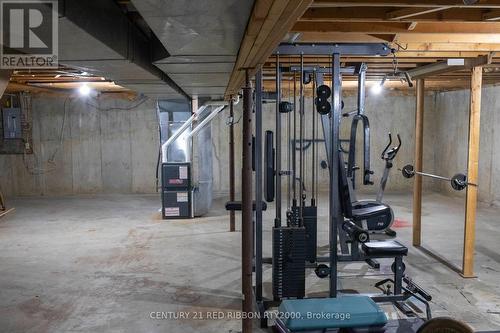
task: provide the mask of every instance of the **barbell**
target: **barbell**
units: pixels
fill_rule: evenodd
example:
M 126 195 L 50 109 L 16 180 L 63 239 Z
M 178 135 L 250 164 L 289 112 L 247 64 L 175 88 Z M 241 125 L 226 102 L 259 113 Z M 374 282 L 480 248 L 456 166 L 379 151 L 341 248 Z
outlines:
M 405 178 L 413 178 L 416 174 L 422 176 L 440 180 L 449 181 L 451 185 L 454 190 L 460 191 L 464 189 L 468 186 L 477 186 L 477 184 L 469 183 L 467 180 L 467 176 L 461 173 L 455 174 L 452 178 L 432 174 L 423 172 L 415 171 L 413 165 L 409 164 L 400 169 L 402 173 Z

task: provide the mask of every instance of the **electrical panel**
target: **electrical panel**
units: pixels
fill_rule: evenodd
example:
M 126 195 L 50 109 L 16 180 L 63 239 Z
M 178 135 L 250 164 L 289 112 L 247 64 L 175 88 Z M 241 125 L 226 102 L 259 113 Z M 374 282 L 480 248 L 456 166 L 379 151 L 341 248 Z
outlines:
M 22 139 L 21 116 L 21 108 L 2 108 L 3 120 L 3 127 L 4 139 Z

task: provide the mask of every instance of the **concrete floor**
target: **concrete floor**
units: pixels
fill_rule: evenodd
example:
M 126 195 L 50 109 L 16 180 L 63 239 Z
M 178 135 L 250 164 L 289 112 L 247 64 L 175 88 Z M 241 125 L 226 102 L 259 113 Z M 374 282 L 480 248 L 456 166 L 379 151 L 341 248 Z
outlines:
M 209 215 L 200 219 L 176 221 L 161 221 L 158 211 L 158 196 L 113 195 L 109 196 L 49 198 L 21 198 L 11 201 L 18 211 L 0 221 L 0 332 L 215 332 L 237 332 L 240 326 L 239 320 L 151 319 L 151 312 L 187 311 L 191 313 L 215 311 L 234 312 L 240 307 L 240 232 L 228 233 L 228 216 L 223 209 L 223 200 L 217 201 Z M 478 278 L 466 280 L 416 249 L 411 248 L 407 260 L 407 272 L 433 295 L 432 307 L 434 315 L 449 315 L 466 321 L 478 330 L 500 329 L 500 229 L 497 225 L 500 209 L 482 207 L 478 213 L 476 267 Z M 460 260 L 463 226 L 463 211 L 460 200 L 432 193 L 424 199 L 424 239 L 426 244 L 455 261 Z M 354 288 L 363 292 L 374 292 L 373 283 L 382 278 L 379 274 L 391 272 L 385 264 L 379 273 L 359 264 L 342 265 L 340 285 L 347 289 Z M 396 229 L 402 242 L 409 246 L 411 233 L 411 200 L 409 195 L 387 195 L 387 200 L 394 208 L 398 221 Z M 265 254 L 270 255 L 272 204 L 265 216 Z M 317 279 L 311 271 L 307 282 L 311 294 L 326 290 L 326 281 Z M 320 245 L 322 250 L 327 243 L 326 206 L 321 206 Z M 266 293 L 270 290 L 270 269 L 266 269 Z M 364 275 L 362 279 L 353 276 Z

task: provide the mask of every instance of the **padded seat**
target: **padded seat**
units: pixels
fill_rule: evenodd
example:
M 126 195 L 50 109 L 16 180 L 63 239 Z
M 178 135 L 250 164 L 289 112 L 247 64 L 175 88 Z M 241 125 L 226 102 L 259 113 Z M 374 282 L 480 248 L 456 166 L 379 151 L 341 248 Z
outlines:
M 359 208 L 353 207 L 352 212 L 352 218 L 355 220 L 363 220 L 374 217 L 390 214 L 391 212 L 390 213 L 391 208 L 387 205 L 383 204 L 378 204 L 380 205 L 376 205 L 368 207 L 363 207 Z
M 334 298 L 283 300 L 280 305 L 278 312 L 283 316 L 280 319 L 287 328 L 293 332 L 308 331 L 341 328 L 358 328 L 383 327 L 387 322 L 387 318 L 383 310 L 369 296 L 342 296 Z
M 396 241 L 392 240 L 385 241 L 373 241 L 362 244 L 362 249 L 367 256 L 371 256 L 376 257 L 376 256 L 383 257 L 406 256 L 408 252 L 408 248 Z
M 241 211 L 242 209 L 242 202 L 240 201 L 228 201 L 225 206 L 226 210 L 231 211 Z M 267 206 L 266 202 L 263 201 L 262 204 L 262 209 L 263 211 L 267 210 Z M 252 208 L 255 212 L 256 208 L 256 203 L 254 200 L 252 203 Z

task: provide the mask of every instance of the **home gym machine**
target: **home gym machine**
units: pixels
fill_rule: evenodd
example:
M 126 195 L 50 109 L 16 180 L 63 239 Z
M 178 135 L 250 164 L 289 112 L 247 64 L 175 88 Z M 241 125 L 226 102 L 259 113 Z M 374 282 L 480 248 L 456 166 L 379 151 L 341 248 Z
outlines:
M 274 328 L 280 332 L 323 330 L 339 328 L 366 328 L 387 326 L 387 318 L 377 303 L 390 302 L 407 314 L 414 312 L 406 303 L 410 298 L 424 303 L 427 320 L 431 317 L 428 301 L 432 298 L 404 273 L 403 257 L 407 255 L 408 249 L 396 241 L 370 241 L 370 233 L 357 224 L 355 220 L 367 220 L 387 213 L 387 206 L 379 203 L 356 210 L 351 200 L 347 170 L 340 152 L 339 130 L 341 114 L 341 91 L 342 73 L 352 73 L 352 68 L 341 67 L 340 54 L 358 56 L 389 55 L 390 49 L 384 44 L 281 44 L 276 51 L 276 123 L 275 136 L 268 131 L 265 136 L 265 190 L 261 192 L 262 170 L 260 151 L 262 136 L 262 76 L 260 71 L 256 74 L 255 111 L 255 169 L 256 191 L 255 204 L 245 206 L 244 214 L 254 209 L 254 264 L 255 280 L 254 295 L 261 317 L 261 326 L 267 326 L 267 312 L 274 307 L 279 307 L 279 313 L 300 313 L 299 318 L 279 317 Z M 328 216 L 329 234 L 329 256 L 318 256 L 316 252 L 316 236 L 317 172 L 312 177 L 311 204 L 307 205 L 305 179 L 306 159 L 304 155 L 305 129 L 305 87 L 308 83 L 312 85 L 316 108 L 322 125 L 329 172 L 329 212 Z M 375 284 L 384 293 L 373 296 L 347 296 L 339 293 L 337 263 L 342 262 L 375 260 L 379 258 L 393 259 L 392 269 L 395 276 Z M 276 213 L 272 235 L 272 258 L 263 258 L 262 193 L 267 201 L 276 200 Z M 307 298 L 305 287 L 306 269 L 314 269 L 318 277 L 329 278 L 329 298 Z M 308 67 L 304 66 L 304 54 L 331 56 L 331 68 Z M 292 77 L 294 95 L 299 92 L 298 100 L 294 97 L 293 102 L 281 100 L 281 84 L 285 74 L 288 79 Z M 272 299 L 263 295 L 263 265 L 272 265 Z M 349 313 L 349 320 L 334 318 L 320 320 L 301 315 L 307 312 Z M 317 168 L 316 129 L 314 116 L 311 141 L 313 154 L 311 174 Z M 280 62 L 281 56 L 300 57 L 300 68 L 284 67 Z M 387 162 L 386 169 L 392 167 L 392 161 L 400 146 L 392 147 L 390 142 L 383 155 Z M 286 170 L 282 169 L 282 129 L 286 130 L 286 137 L 291 144 L 286 154 Z M 285 176 L 290 198 L 287 202 L 286 215 L 283 215 L 281 179 Z M 331 87 L 323 84 L 323 75 L 331 75 Z M 349 246 L 348 254 L 338 253 L 338 246 Z M 284 116 L 286 121 L 285 127 L 282 122 Z M 299 146 L 297 158 L 296 142 Z M 382 183 L 382 193 L 386 183 Z M 297 119 L 299 127 L 296 131 Z

